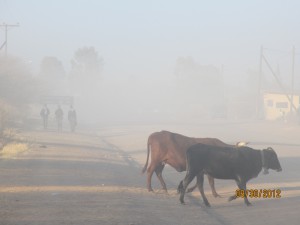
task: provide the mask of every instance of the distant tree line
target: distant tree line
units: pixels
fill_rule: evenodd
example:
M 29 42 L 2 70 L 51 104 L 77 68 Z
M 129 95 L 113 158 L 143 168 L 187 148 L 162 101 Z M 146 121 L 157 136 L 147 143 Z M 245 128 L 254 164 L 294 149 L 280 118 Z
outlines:
M 50 95 L 83 94 L 82 90 L 85 85 L 89 86 L 88 88 L 92 89 L 96 82 L 87 83 L 89 79 L 86 78 L 99 78 L 102 72 L 103 60 L 98 54 L 94 47 L 84 47 L 78 49 L 71 60 L 71 68 L 69 72 L 66 71 L 62 63 L 57 57 L 51 56 L 47 56 L 42 59 L 40 66 L 39 74 L 33 74 L 30 67 L 30 63 L 18 58 L 9 56 L 7 57 L 0 57 L 0 142 L 4 131 L 6 128 L 14 126 L 25 118 L 30 104 L 33 103 L 37 103 L 41 95 Z
M 40 87 L 38 79 L 33 77 L 27 64 L 23 61 L 19 59 L 11 57 L 1 57 L 0 60 L 0 135 L 7 126 L 14 121 L 19 120 L 23 117 L 27 107 L 29 103 L 33 102 L 36 96 L 36 94 L 40 92 Z
M 83 47 L 76 50 L 73 57 L 70 61 L 71 67 L 69 72 L 66 71 L 61 61 L 55 57 L 49 56 L 44 57 L 40 66 L 40 76 L 44 81 L 47 85 L 47 90 L 50 94 L 57 95 L 61 95 L 70 94 L 80 95 L 86 93 L 85 87 L 87 87 L 87 90 L 91 91 L 99 80 L 101 76 L 103 64 L 103 58 L 100 57 L 94 47 Z

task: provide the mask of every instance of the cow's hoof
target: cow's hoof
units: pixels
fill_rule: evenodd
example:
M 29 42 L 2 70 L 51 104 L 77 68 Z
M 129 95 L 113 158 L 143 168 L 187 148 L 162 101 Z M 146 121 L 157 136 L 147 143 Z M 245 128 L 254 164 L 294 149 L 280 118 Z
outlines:
M 149 191 L 147 192 L 152 192 L 153 193 L 154 192 L 152 188 L 147 190 Z
M 179 200 L 182 205 L 185 205 L 184 199 L 182 198 L 179 199 Z
M 249 202 L 245 204 L 248 206 L 252 206 L 253 205 Z
M 208 203 L 204 203 L 206 207 L 211 207 L 211 205 L 207 202 Z
M 222 198 L 222 196 L 218 194 L 214 194 L 212 195 L 216 198 Z
M 228 199 L 229 202 L 236 199 L 235 196 L 230 196 Z

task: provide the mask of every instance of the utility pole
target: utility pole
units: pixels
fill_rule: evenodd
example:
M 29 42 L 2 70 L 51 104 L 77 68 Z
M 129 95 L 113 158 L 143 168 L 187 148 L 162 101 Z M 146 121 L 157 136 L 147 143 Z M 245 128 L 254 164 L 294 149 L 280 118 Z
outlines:
M 0 24 L 0 27 L 4 27 L 5 33 L 5 42 L 1 45 L 0 50 L 5 46 L 5 57 L 7 57 L 7 52 L 8 40 L 7 42 L 8 38 L 8 34 L 7 36 L 8 32 L 8 28 L 13 27 L 19 27 L 19 23 L 15 24 L 10 24 L 2 23 L 4 24 Z
M 263 46 L 261 46 L 260 51 L 259 69 L 258 80 L 258 85 L 257 96 L 257 100 L 256 115 L 257 119 L 260 119 L 261 113 L 261 91 L 262 75 L 262 71 L 263 55 Z
M 290 112 L 292 113 L 293 108 L 293 104 L 294 90 L 294 79 L 295 63 L 295 48 L 293 45 L 292 54 L 292 72 L 291 87 L 291 101 L 292 103 L 290 105 Z
M 290 103 L 292 108 L 296 111 L 297 109 L 293 103 L 291 98 L 289 94 L 286 90 L 285 88 L 279 79 L 277 75 L 274 71 L 271 66 L 263 54 L 263 59 L 265 63 L 269 69 L 270 71 L 273 75 L 277 83 L 287 98 Z

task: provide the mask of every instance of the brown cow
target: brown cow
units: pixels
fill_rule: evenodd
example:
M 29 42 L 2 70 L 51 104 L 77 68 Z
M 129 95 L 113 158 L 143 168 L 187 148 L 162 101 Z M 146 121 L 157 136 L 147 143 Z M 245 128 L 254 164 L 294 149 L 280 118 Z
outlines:
M 142 171 L 143 174 L 147 169 L 147 187 L 149 191 L 153 191 L 151 184 L 151 180 L 154 170 L 164 190 L 167 191 L 166 185 L 162 177 L 162 172 L 166 163 L 171 166 L 179 172 L 186 171 L 186 152 L 188 148 L 195 144 L 200 143 L 216 146 L 232 146 L 225 143 L 215 138 L 196 138 L 188 137 L 178 134 L 167 131 L 162 131 L 160 132 L 156 132 L 151 134 L 148 139 L 147 150 L 147 158 L 146 163 Z M 216 191 L 214 185 L 214 180 L 211 176 L 207 176 L 212 192 L 215 197 L 219 196 Z M 148 168 L 150 148 L 151 146 L 151 162 Z M 196 186 L 188 190 L 192 191 Z

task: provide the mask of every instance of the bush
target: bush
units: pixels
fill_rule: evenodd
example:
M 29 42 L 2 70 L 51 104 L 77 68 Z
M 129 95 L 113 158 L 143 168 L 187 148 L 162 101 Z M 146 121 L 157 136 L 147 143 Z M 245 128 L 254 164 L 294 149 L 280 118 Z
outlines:
M 14 156 L 20 153 L 27 151 L 29 149 L 28 144 L 24 143 L 10 143 L 3 147 L 3 148 L 0 155 L 3 157 L 1 158 L 9 158 Z
M 42 90 L 42 86 L 40 81 L 33 77 L 27 64 L 23 61 L 19 59 L 10 57 L 6 58 L 0 57 L 0 123 L 0 135 L 7 127 L 11 127 L 14 123 L 19 122 L 23 119 L 29 104 L 36 101 Z

